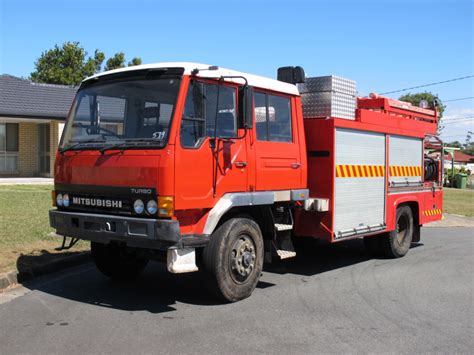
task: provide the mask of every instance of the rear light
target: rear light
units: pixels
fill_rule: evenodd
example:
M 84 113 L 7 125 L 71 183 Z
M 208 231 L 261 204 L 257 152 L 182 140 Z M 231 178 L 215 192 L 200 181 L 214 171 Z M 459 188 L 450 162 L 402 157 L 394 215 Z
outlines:
M 174 213 L 174 201 L 173 197 L 167 196 L 161 196 L 159 197 L 158 198 L 158 215 L 161 217 L 172 217 Z
M 56 198 L 56 191 L 54 190 L 51 191 L 52 205 L 53 207 L 57 207 Z

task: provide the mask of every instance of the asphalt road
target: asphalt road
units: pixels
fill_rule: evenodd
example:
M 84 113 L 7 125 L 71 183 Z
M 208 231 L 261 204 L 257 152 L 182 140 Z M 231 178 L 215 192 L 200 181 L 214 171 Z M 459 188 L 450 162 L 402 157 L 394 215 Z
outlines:
M 203 278 L 199 274 L 169 275 L 160 264 L 150 265 L 141 279 L 129 284 L 113 284 L 88 264 L 44 277 L 0 296 L 0 353 L 96 353 L 101 352 L 130 353 L 255 353 L 400 352 L 472 353 L 474 346 L 474 230 L 467 228 L 428 228 L 423 231 L 422 244 L 412 248 L 406 258 L 395 260 L 368 258 L 360 242 L 327 246 L 307 247 L 298 259 L 264 271 L 260 284 L 249 299 L 233 304 L 216 304 L 205 291 Z

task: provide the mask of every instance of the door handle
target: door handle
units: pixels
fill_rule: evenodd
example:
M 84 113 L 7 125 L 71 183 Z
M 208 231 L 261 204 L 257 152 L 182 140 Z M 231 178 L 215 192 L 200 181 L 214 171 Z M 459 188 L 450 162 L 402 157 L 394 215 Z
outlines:
M 299 163 L 292 163 L 291 166 L 293 169 L 297 169 L 301 167 L 301 164 Z
M 238 168 L 245 168 L 247 166 L 247 162 L 241 161 L 237 161 L 233 164 Z

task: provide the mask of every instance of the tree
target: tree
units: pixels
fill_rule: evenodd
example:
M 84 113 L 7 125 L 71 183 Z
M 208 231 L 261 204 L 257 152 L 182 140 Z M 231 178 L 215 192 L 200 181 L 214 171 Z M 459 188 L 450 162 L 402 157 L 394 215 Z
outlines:
M 438 112 L 439 117 L 438 128 L 438 134 L 442 131 L 444 127 L 441 121 L 446 106 L 444 106 L 438 96 L 433 94 L 430 92 L 422 92 L 413 94 L 409 93 L 400 97 L 399 100 L 403 101 L 408 102 L 418 107 L 422 100 L 427 100 L 429 107 L 435 107 L 435 104 Z
M 471 141 L 472 136 L 473 132 L 472 131 L 468 131 L 466 135 L 466 137 L 464 147 L 467 148 L 472 144 Z
M 463 146 L 462 152 L 466 154 L 473 155 L 474 155 L 474 144 L 471 140 L 473 133 L 472 131 L 468 131 L 466 137 L 465 143 Z
M 122 52 L 118 52 L 112 57 L 107 60 L 104 70 L 106 71 L 125 67 L 125 54 Z
M 142 62 L 141 58 L 137 57 L 134 57 L 129 63 L 128 61 L 128 66 L 133 66 L 142 64 Z
M 42 53 L 35 63 L 35 71 L 30 74 L 30 79 L 35 82 L 49 83 L 54 84 L 77 85 L 86 77 L 94 74 L 100 71 L 102 63 L 105 57 L 104 53 L 96 49 L 93 57 L 87 57 L 87 52 L 80 46 L 79 42 L 65 42 L 61 47 L 56 44 L 54 48 L 46 51 Z
M 118 52 L 112 57 L 107 60 L 104 70 L 111 70 L 125 67 L 125 54 L 122 52 Z M 128 66 L 140 65 L 142 62 L 141 58 L 137 57 L 134 57 L 129 63 L 128 61 Z
M 70 85 L 77 85 L 85 78 L 101 71 L 103 63 L 105 59 L 105 54 L 97 49 L 95 51 L 93 57 L 87 57 L 87 53 L 83 47 L 77 42 L 65 42 L 61 47 L 56 44 L 53 49 L 48 50 L 42 53 L 35 63 L 35 71 L 30 74 L 30 79 L 35 82 Z M 106 61 L 105 70 L 109 70 L 126 67 L 125 53 L 119 52 Z M 128 66 L 138 65 L 142 62 L 140 57 L 134 57 L 128 64 Z
M 451 141 L 453 142 L 445 143 L 444 144 L 445 146 L 458 148 L 462 148 L 462 143 L 461 143 L 458 141 Z

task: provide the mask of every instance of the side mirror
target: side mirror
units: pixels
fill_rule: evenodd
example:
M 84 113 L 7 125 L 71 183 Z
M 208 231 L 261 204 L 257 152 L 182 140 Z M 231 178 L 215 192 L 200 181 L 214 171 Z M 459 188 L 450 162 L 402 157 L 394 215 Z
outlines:
M 239 109 L 240 115 L 239 113 L 240 128 L 251 129 L 253 126 L 253 87 L 246 85 L 240 89 L 239 95 L 240 101 Z
M 277 76 L 277 80 L 285 82 L 292 84 L 303 83 L 305 82 L 305 74 L 304 69 L 300 66 L 290 66 L 286 67 L 282 67 L 278 68 Z

